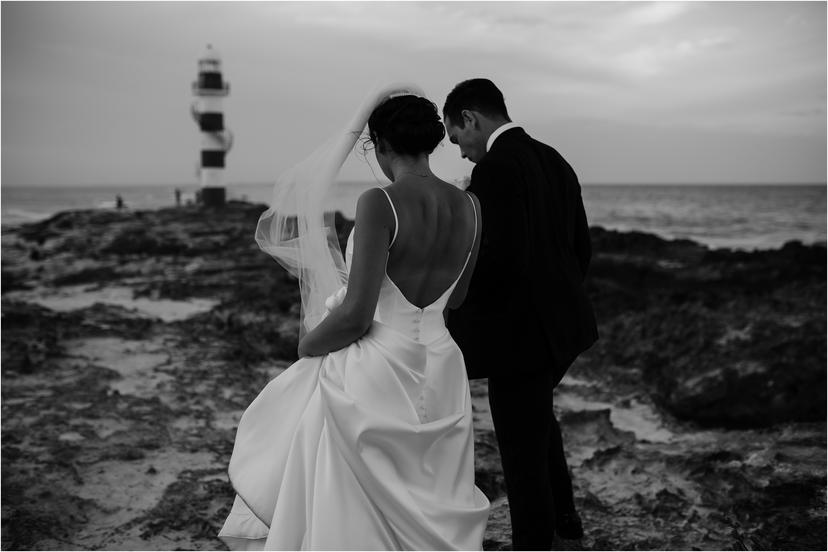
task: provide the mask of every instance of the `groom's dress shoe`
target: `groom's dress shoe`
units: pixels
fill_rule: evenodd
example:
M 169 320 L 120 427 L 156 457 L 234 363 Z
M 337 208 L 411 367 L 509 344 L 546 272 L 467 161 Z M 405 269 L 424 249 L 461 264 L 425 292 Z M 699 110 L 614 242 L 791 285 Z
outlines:
M 556 516 L 556 533 L 560 538 L 572 540 L 581 539 L 584 535 L 582 523 L 580 518 L 576 511 L 572 510 L 572 511 L 563 513 Z

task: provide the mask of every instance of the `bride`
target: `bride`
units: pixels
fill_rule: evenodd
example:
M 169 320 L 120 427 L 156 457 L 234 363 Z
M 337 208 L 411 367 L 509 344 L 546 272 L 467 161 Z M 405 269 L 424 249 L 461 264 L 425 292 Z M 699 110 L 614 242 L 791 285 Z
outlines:
M 378 91 L 358 112 L 347 128 L 279 179 L 271 208 L 262 215 L 256 232 L 259 245 L 299 278 L 302 298 L 302 333 L 298 361 L 267 385 L 241 417 L 228 472 L 237 496 L 219 536 L 233 549 L 480 549 L 490 502 L 474 484 L 474 443 L 470 395 L 462 354 L 445 327 L 443 311 L 462 303 L 474 267 L 482 222 L 476 198 L 437 178 L 429 168 L 429 155 L 446 135 L 436 107 L 414 86 L 392 86 Z M 393 184 L 368 190 L 359 197 L 354 227 L 342 256 L 332 227 L 321 207 L 338 171 L 366 124 L 379 166 Z

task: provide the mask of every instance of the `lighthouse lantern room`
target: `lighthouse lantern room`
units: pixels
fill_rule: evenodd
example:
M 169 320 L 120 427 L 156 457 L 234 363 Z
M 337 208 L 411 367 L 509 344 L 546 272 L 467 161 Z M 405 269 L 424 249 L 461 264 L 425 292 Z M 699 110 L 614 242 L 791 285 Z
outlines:
M 229 84 L 223 80 L 221 68 L 221 57 L 217 51 L 210 44 L 198 62 L 198 78 L 192 85 L 193 93 L 197 98 L 192 104 L 191 113 L 201 132 L 201 143 L 200 162 L 198 170 L 201 189 L 201 202 L 206 205 L 215 206 L 224 204 L 226 195 L 223 183 L 223 174 L 226 156 L 232 145 L 232 134 L 225 127 L 222 106 L 223 99 L 229 94 Z

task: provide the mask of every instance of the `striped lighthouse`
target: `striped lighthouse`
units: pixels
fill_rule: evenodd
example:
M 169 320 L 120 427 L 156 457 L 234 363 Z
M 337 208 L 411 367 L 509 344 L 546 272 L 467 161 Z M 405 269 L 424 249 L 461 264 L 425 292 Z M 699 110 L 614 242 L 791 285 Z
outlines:
M 226 156 L 232 145 L 232 134 L 225 128 L 222 101 L 229 93 L 229 83 L 223 80 L 221 69 L 221 57 L 209 44 L 205 52 L 198 61 L 198 79 L 192 84 L 193 94 L 198 98 L 193 103 L 191 109 L 192 115 L 199 127 L 201 134 L 200 164 L 198 169 L 201 188 L 201 201 L 206 205 L 222 205 L 225 201 L 225 189 L 222 182 Z

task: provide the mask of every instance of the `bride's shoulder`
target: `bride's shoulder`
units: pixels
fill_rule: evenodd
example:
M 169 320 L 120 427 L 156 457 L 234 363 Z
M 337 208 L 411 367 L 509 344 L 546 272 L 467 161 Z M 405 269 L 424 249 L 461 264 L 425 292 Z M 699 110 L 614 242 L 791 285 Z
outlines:
M 358 197 L 358 204 L 364 202 L 372 203 L 377 201 L 385 196 L 385 193 L 383 189 L 379 187 L 371 187 L 361 193 Z
M 473 194 L 471 190 L 465 189 L 465 190 L 456 184 L 446 182 L 442 181 L 447 192 L 455 201 L 461 201 L 468 202 L 470 196 L 474 200 L 476 200 L 476 196 Z
M 370 188 L 360 194 L 357 202 L 356 213 L 356 220 L 383 220 L 389 216 L 393 216 L 391 212 L 391 207 L 386 193 L 380 188 Z

